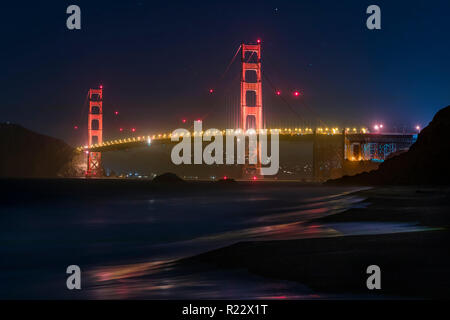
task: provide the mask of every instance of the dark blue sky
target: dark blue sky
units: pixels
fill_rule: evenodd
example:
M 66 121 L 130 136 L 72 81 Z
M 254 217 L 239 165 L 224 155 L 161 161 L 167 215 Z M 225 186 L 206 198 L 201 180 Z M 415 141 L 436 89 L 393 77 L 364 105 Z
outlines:
M 104 87 L 105 138 L 118 135 L 118 127 L 135 127 L 143 134 L 164 128 L 171 129 L 181 126 L 180 119 L 203 118 L 205 127 L 226 127 L 227 111 L 238 96 L 239 64 L 235 63 L 224 77 L 221 77 L 239 44 L 261 38 L 263 42 L 263 69 L 268 78 L 287 95 L 292 89 L 301 89 L 305 95 L 300 99 L 286 98 L 297 113 L 292 113 L 283 102 L 275 97 L 267 81 L 263 83 L 263 103 L 274 125 L 295 124 L 318 117 L 327 124 L 340 126 L 371 125 L 377 120 L 391 126 L 425 125 L 437 110 L 450 103 L 450 49 L 448 16 L 450 12 L 450 1 L 249 1 L 181 1 L 140 1 L 29 1 L 13 4 L 2 4 L 0 67 L 1 121 L 15 122 L 37 131 L 59 137 L 73 143 L 82 143 L 87 120 L 85 98 L 87 90 L 102 83 Z M 366 7 L 371 4 L 380 5 L 382 13 L 382 30 L 370 31 L 365 27 Z M 82 30 L 69 32 L 66 27 L 66 7 L 71 4 L 80 5 L 82 13 Z M 112 114 L 116 109 L 121 113 L 117 120 Z M 214 95 L 207 94 L 212 86 L 216 91 Z M 72 130 L 74 125 L 81 126 L 79 131 Z

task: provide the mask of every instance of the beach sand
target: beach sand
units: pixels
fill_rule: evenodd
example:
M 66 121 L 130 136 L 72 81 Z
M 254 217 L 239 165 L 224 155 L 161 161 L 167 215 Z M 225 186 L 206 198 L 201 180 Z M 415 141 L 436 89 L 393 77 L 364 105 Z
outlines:
M 360 294 L 365 297 L 394 298 L 429 298 L 448 299 L 450 295 L 450 260 L 448 252 L 450 236 L 448 231 L 450 208 L 450 190 L 438 188 L 400 187 L 384 187 L 359 192 L 358 194 L 367 198 L 365 202 L 366 207 L 352 209 L 345 212 L 314 220 L 315 223 L 338 223 L 364 221 L 400 221 L 425 226 L 424 231 L 406 232 L 372 235 L 342 236 L 325 238 L 273 241 L 242 242 L 220 249 L 179 261 L 179 268 L 188 268 L 194 272 L 201 272 L 212 268 L 245 270 L 260 276 L 299 282 L 320 293 L 343 295 L 348 294 Z M 366 270 L 369 265 L 378 265 L 381 269 L 381 290 L 368 290 L 366 284 L 368 276 Z

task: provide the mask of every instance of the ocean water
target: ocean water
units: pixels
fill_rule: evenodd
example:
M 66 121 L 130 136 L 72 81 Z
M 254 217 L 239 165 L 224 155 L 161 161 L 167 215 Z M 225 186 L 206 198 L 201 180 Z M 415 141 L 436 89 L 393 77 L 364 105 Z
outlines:
M 344 187 L 303 186 L 291 183 L 242 186 L 222 189 L 204 188 L 195 192 L 180 193 L 143 191 L 121 196 L 80 198 L 64 196 L 48 201 L 31 200 L 7 205 L 0 205 L 0 253 L 1 257 L 0 298 L 7 299 L 25 298 L 36 299 L 138 299 L 228 298 L 232 299 L 251 298 L 271 299 L 284 298 L 323 298 L 299 283 L 266 279 L 240 271 L 212 270 L 200 273 L 179 272 L 172 263 L 177 260 L 241 241 L 310 238 L 396 231 L 403 230 L 404 226 L 397 224 L 357 224 L 323 225 L 309 220 L 344 211 L 354 206 L 363 206 L 363 198 L 353 193 L 360 189 Z M 78 265 L 82 271 L 82 289 L 70 291 L 66 287 L 66 268 L 70 265 Z

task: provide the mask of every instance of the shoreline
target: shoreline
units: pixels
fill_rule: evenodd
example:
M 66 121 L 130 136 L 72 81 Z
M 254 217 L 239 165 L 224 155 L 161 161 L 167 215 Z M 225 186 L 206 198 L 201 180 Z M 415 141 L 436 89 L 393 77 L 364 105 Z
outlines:
M 365 208 L 352 208 L 346 211 L 310 221 L 320 223 L 347 222 L 388 222 L 397 221 L 415 223 L 423 226 L 440 228 L 440 230 L 391 233 L 371 235 L 357 235 L 291 240 L 249 241 L 241 242 L 222 248 L 177 261 L 178 268 L 186 268 L 200 272 L 213 268 L 225 270 L 245 270 L 261 277 L 299 282 L 320 293 L 343 295 L 350 294 L 362 294 L 380 298 L 394 297 L 427 299 L 431 298 L 446 299 L 450 294 L 450 259 L 448 255 L 448 246 L 450 242 L 449 219 L 445 211 L 450 208 L 450 192 L 449 188 L 380 187 L 356 192 L 353 194 L 367 196 Z M 366 284 L 367 277 L 366 268 L 373 263 L 381 267 L 382 289 L 372 291 L 367 289 Z M 390 210 L 382 207 L 389 206 Z
M 296 209 L 298 205 L 307 206 L 315 201 L 326 202 L 332 197 L 348 196 L 359 198 L 349 209 L 338 210 L 331 200 L 329 209 L 336 213 L 323 216 L 320 211 L 286 218 L 289 223 L 299 223 L 314 230 L 323 227 L 331 230 L 331 236 L 313 234 L 301 240 L 304 228 L 283 230 L 280 237 L 242 237 L 211 248 L 198 251 L 203 253 L 191 256 L 186 252 L 168 266 L 174 270 L 165 275 L 169 277 L 182 275 L 193 281 L 219 281 L 215 293 L 220 298 L 221 287 L 226 279 L 235 279 L 238 285 L 241 279 L 232 277 L 234 271 L 259 278 L 258 284 L 285 282 L 307 288 L 320 298 L 331 299 L 345 299 L 356 295 L 357 299 L 438 298 L 442 299 L 450 296 L 450 282 L 447 273 L 450 268 L 450 259 L 446 250 L 450 242 L 448 217 L 446 213 L 450 211 L 450 189 L 435 187 L 361 187 L 308 185 L 314 189 L 312 198 L 300 198 L 306 194 L 302 190 L 305 184 L 235 182 L 226 184 L 205 182 L 154 184 L 144 181 L 64 180 L 0 180 L 0 184 L 8 184 L 8 188 L 2 196 L 4 208 L 27 205 L 42 206 L 47 210 L 49 205 L 82 202 L 100 201 L 122 195 L 129 201 L 150 199 L 166 195 L 170 198 L 181 196 L 186 197 L 202 194 L 207 190 L 209 195 L 217 197 L 225 190 L 232 199 L 244 191 L 272 192 L 271 186 L 287 187 L 273 194 L 277 203 L 272 205 L 274 212 L 261 212 L 272 207 L 256 207 L 252 201 L 248 202 L 248 210 L 254 211 L 250 218 L 273 217 Z M 119 260 L 136 262 L 136 257 L 146 260 L 150 253 L 132 246 L 109 256 L 102 253 L 93 260 L 81 255 L 81 264 L 96 263 L 112 257 L 111 264 Z M 379 265 L 382 272 L 382 291 L 369 291 L 366 286 L 367 267 L 374 264 Z M 136 233 L 148 238 L 141 238 L 141 244 L 147 245 L 151 238 L 143 225 L 137 230 L 131 219 L 132 237 L 124 232 L 125 239 L 134 239 Z M 88 213 L 85 218 L 89 226 L 98 224 Z M 405 225 L 420 227 L 390 228 L 400 222 Z M 87 233 L 95 241 L 102 238 L 101 234 Z M 224 218 L 232 211 L 232 207 L 221 211 Z M 212 273 L 216 274 L 214 279 L 207 279 L 203 276 Z M 339 192 L 328 197 L 329 188 Z M 137 212 L 147 212 L 146 205 Z M 210 233 L 211 225 L 204 225 Z M 199 216 L 200 221 L 205 221 L 205 216 Z M 49 247 L 42 253 L 49 254 Z M 111 208 L 104 204 L 100 208 Z M 287 231 L 291 232 L 287 238 Z

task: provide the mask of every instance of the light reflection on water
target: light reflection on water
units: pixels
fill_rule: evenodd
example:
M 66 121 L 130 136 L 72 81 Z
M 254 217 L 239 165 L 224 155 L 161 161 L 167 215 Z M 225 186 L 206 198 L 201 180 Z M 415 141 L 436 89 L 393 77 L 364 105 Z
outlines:
M 331 298 L 330 295 L 319 295 L 303 285 L 287 281 L 264 279 L 241 270 L 223 271 L 212 270 L 200 273 L 178 270 L 174 261 L 179 258 L 204 252 L 240 241 L 261 240 L 280 240 L 325 237 L 370 233 L 381 233 L 404 230 L 408 230 L 412 226 L 395 224 L 377 224 L 371 227 L 369 223 L 326 225 L 308 222 L 308 220 L 344 211 L 365 199 L 351 195 L 349 191 L 320 197 L 300 199 L 299 204 L 291 206 L 281 206 L 272 214 L 253 217 L 244 223 L 256 226 L 200 236 L 189 240 L 159 245 L 171 253 L 161 260 L 150 262 L 97 268 L 91 272 L 92 289 L 92 298 L 130 299 L 137 298 L 166 299 L 318 299 Z M 251 197 L 245 200 L 259 202 L 270 201 L 270 197 Z
M 168 266 L 162 270 L 143 276 L 130 273 L 128 278 L 112 281 L 97 281 L 95 287 L 91 288 L 89 298 L 100 299 L 137 299 L 141 298 L 160 299 L 257 299 L 291 298 L 295 295 L 298 298 L 310 299 L 317 295 L 303 285 L 287 281 L 264 279 L 247 273 L 243 271 L 212 271 L 190 274 L 179 274 Z M 121 266 L 121 270 L 128 269 L 130 266 Z
M 212 270 L 205 272 L 191 271 L 183 269 L 179 270 L 175 260 L 161 260 L 152 262 L 103 267 L 96 268 L 90 272 L 91 284 L 89 297 L 96 299 L 236 299 L 325 299 L 342 298 L 342 296 L 318 294 L 305 286 L 294 282 L 262 278 L 242 270 L 222 270 L 218 271 Z M 314 224 L 300 227 L 301 223 L 292 223 L 289 224 L 256 228 L 260 230 L 243 230 L 192 240 L 191 243 L 205 242 L 210 243 L 219 240 L 233 239 L 251 234 L 256 238 L 251 240 L 269 239 L 275 240 L 372 234 L 399 232 L 410 232 L 424 230 L 424 228 L 410 224 L 402 223 L 340 223 L 327 226 Z M 369 298 L 369 296 L 359 295 L 346 295 L 345 298 Z M 283 235 L 280 231 L 284 231 Z
M 165 299 L 225 299 L 257 298 L 272 299 L 326 298 L 297 283 L 266 279 L 241 271 L 211 270 L 199 273 L 178 270 L 173 262 L 180 258 L 194 255 L 242 241 L 295 239 L 338 236 L 356 234 L 393 232 L 410 229 L 414 226 L 395 224 L 344 224 L 324 225 L 309 220 L 344 211 L 351 207 L 360 206 L 363 199 L 354 195 L 355 188 L 333 188 L 278 185 L 270 188 L 250 188 L 213 191 L 185 195 L 159 194 L 141 194 L 114 199 L 87 200 L 75 203 L 68 199 L 60 199 L 59 203 L 30 204 L 7 209 L 8 215 L 3 215 L 0 226 L 2 241 L 8 245 L 0 248 L 0 254 L 6 258 L 0 281 L 10 288 L 6 297 L 70 298 L 65 287 L 60 285 L 65 280 L 54 276 L 56 270 L 64 269 L 70 264 L 79 264 L 87 277 L 77 298 L 118 299 L 146 298 Z M 39 276 L 25 276 L 29 269 L 39 270 Z

